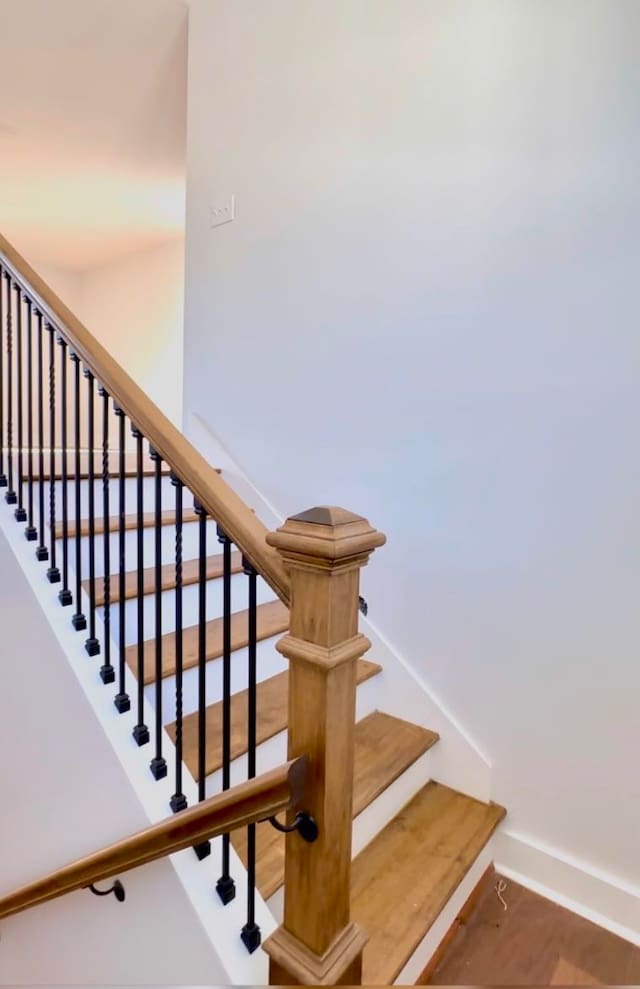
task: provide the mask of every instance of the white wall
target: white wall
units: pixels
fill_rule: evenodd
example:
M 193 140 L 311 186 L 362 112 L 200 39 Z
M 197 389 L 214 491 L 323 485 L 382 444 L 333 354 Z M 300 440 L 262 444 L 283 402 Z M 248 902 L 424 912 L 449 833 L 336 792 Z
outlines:
M 82 273 L 78 315 L 90 330 L 169 418 L 177 425 L 181 425 L 184 304 L 184 239 L 177 238 L 155 248 L 134 253 L 104 266 L 91 268 Z
M 180 428 L 182 421 L 182 386 L 184 311 L 184 238 L 174 238 L 161 245 L 127 255 L 106 265 L 80 270 L 56 267 L 30 259 L 32 266 L 168 417 Z M 113 443 L 117 445 L 117 420 L 112 417 Z M 83 416 L 87 401 L 82 397 Z M 127 443 L 131 446 L 131 438 L 127 431 Z
M 0 531 L 0 674 L 3 811 L 0 817 L 0 896 L 69 862 L 149 825 L 148 820 L 5 538 Z M 139 985 L 225 982 L 225 977 L 209 941 L 170 862 L 163 860 L 122 876 L 127 899 L 119 905 L 113 897 L 97 898 L 85 890 L 0 921 L 0 984 L 5 985 Z M 0 510 L 8 517 L 10 508 L 3 505 Z
M 82 276 L 81 272 L 73 269 L 54 266 L 37 261 L 29 261 L 36 271 L 71 310 L 74 311 L 81 305 Z
M 371 616 L 397 649 L 420 671 L 494 762 L 494 798 L 509 805 L 508 827 L 629 886 L 640 887 L 640 795 L 636 759 L 640 746 L 637 594 L 640 554 L 638 512 L 640 408 L 637 310 L 640 6 L 634 0 L 282 0 L 192 0 L 190 30 L 184 422 L 192 412 L 207 422 L 269 500 L 285 514 L 318 503 L 338 503 L 367 515 L 390 539 L 363 576 Z M 230 193 L 236 194 L 236 222 L 210 230 L 209 206 Z

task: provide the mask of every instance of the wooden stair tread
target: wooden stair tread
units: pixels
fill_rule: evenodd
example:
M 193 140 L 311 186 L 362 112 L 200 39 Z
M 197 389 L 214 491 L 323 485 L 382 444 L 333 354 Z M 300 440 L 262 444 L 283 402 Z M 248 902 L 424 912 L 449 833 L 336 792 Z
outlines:
M 206 561 L 206 580 L 222 579 L 224 554 L 209 556 Z M 183 585 L 188 586 L 197 583 L 199 578 L 199 561 L 195 559 L 183 563 Z M 176 586 L 174 562 L 161 566 L 161 590 L 173 590 Z M 125 590 L 124 599 L 129 600 L 137 597 L 138 571 L 134 570 L 125 574 Z M 148 595 L 154 593 L 156 589 L 155 567 L 148 567 L 143 572 L 143 594 Z M 110 584 L 110 599 L 112 604 L 117 604 L 119 600 L 118 576 L 112 574 Z M 233 551 L 231 559 L 231 574 L 242 572 L 242 553 Z M 99 577 L 96 581 L 96 604 L 101 607 L 104 603 L 104 579 Z M 82 585 L 85 591 L 89 594 L 90 582 L 85 580 Z
M 356 724 L 355 734 L 357 746 L 354 763 L 354 798 L 353 817 L 357 815 L 371 803 L 421 755 L 440 739 L 436 732 L 377 710 Z
M 356 724 L 355 729 L 353 817 L 355 817 L 439 739 L 436 733 L 376 710 Z M 272 895 L 284 882 L 285 837 L 266 822 L 256 826 L 256 868 L 257 886 L 265 899 Z M 232 843 L 246 866 L 246 829 L 232 833 Z
M 257 635 L 259 641 L 287 631 L 289 620 L 288 608 L 278 600 L 257 606 Z M 223 618 L 219 617 L 206 623 L 206 660 L 218 659 L 223 653 Z M 231 650 L 235 651 L 246 647 L 248 643 L 248 610 L 232 613 L 231 620 Z M 183 628 L 183 668 L 186 670 L 198 665 L 198 626 Z M 175 674 L 175 654 L 176 640 L 175 631 L 162 636 L 162 676 L 167 677 Z M 144 658 L 144 684 L 148 685 L 155 680 L 155 637 L 144 642 L 143 652 Z M 138 647 L 135 643 L 127 647 L 125 652 L 127 665 L 137 676 L 137 655 Z
M 288 714 L 288 670 L 257 683 L 257 715 L 256 730 L 258 745 L 286 729 Z M 206 707 L 206 727 L 207 737 L 205 771 L 208 776 L 222 766 L 222 701 Z M 248 717 L 248 692 L 246 689 L 231 695 L 231 756 L 234 760 L 247 751 Z M 198 781 L 198 713 L 194 712 L 183 719 L 183 758 L 194 778 Z M 380 666 L 367 660 L 360 660 L 357 667 L 357 682 L 361 683 L 380 672 Z M 175 723 L 166 727 L 171 739 L 175 741 Z
M 162 526 L 175 525 L 176 517 L 175 511 L 169 510 L 161 512 Z M 134 530 L 138 528 L 138 517 L 136 512 L 125 516 L 125 530 Z M 142 517 L 143 528 L 152 528 L 155 524 L 155 512 L 145 512 Z M 198 515 L 191 509 L 185 509 L 183 513 L 183 523 L 188 524 L 198 521 Z M 104 533 L 104 520 L 97 510 L 94 530 L 96 535 Z M 109 530 L 113 535 L 119 531 L 119 516 L 110 516 L 109 521 Z M 89 519 L 81 519 L 80 526 L 80 535 L 89 536 Z M 62 539 L 63 531 L 62 521 L 57 521 L 54 530 L 55 539 Z M 75 521 L 70 520 L 68 524 L 68 532 L 69 538 L 75 537 L 76 533 Z
M 486 804 L 431 781 L 387 825 L 354 860 L 352 868 L 352 919 L 366 931 L 370 938 L 364 952 L 362 982 L 381 985 L 392 984 L 467 872 L 505 814 L 504 809 L 494 804 Z

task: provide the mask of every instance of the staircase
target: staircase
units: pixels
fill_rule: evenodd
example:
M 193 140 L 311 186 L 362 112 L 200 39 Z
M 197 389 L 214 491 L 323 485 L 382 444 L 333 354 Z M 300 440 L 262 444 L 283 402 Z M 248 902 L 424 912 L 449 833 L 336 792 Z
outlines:
M 132 453 L 111 453 L 105 403 L 104 443 L 93 452 L 47 455 L 48 466 L 37 468 L 42 447 L 22 435 L 23 460 L 19 480 L 30 506 L 19 518 L 34 528 L 39 490 L 47 489 L 45 540 L 62 570 L 63 595 L 75 588 L 74 615 L 89 618 L 89 641 L 101 643 L 97 667 L 106 686 L 116 683 L 118 711 L 139 705 L 135 736 L 158 781 L 175 767 L 177 797 L 183 772 L 192 774 L 202 800 L 250 777 L 277 767 L 287 759 L 290 700 L 289 654 L 274 647 L 290 626 L 290 613 L 278 588 L 279 569 L 263 581 L 242 550 L 233 548 L 217 517 L 204 510 L 197 492 L 193 507 L 176 500 L 175 466 L 141 454 L 141 438 Z M 360 654 L 354 663 L 357 720 L 351 733 L 353 748 L 351 918 L 369 936 L 362 959 L 362 982 L 391 985 L 402 973 L 416 972 L 416 953 L 426 939 L 483 853 L 505 812 L 494 804 L 484 803 L 429 778 L 428 761 L 440 742 L 438 733 L 385 712 L 385 671 L 381 664 Z M 277 921 L 283 922 L 283 890 L 288 849 L 302 855 L 299 835 L 286 836 L 266 821 L 231 833 L 230 842 Z M 155 725 L 140 724 L 143 701 L 154 711 Z M 2 525 L 15 525 L 13 507 L 3 506 Z M 251 535 L 258 524 L 244 508 L 243 524 Z M 201 846 L 197 854 L 204 859 L 209 849 Z M 328 809 L 342 815 L 338 804 Z
M 354 858 L 352 877 L 352 917 L 370 936 L 363 958 L 363 984 L 393 984 L 491 837 L 505 813 L 498 805 L 483 803 L 431 780 L 403 805 Z M 354 830 L 360 815 L 439 741 L 439 734 L 374 708 L 356 722 L 353 806 Z M 258 765 L 262 772 L 280 763 L 286 754 L 288 671 L 280 666 L 274 643 L 288 628 L 288 609 L 264 587 L 264 599 L 257 609 L 258 667 L 266 675 L 257 682 L 257 746 L 273 741 L 269 751 L 258 750 Z M 208 620 L 206 636 L 211 696 L 206 708 L 205 780 L 207 793 L 218 793 L 222 756 L 223 700 L 215 694 L 223 648 L 222 589 L 223 555 L 214 553 L 206 559 L 207 598 L 220 614 Z M 242 686 L 247 644 L 247 609 L 232 612 L 231 627 L 232 672 L 237 686 L 231 696 L 231 780 L 245 779 L 248 730 L 248 688 Z M 284 883 L 285 837 L 265 822 L 257 826 L 256 883 L 261 896 L 278 911 L 277 895 Z M 194 671 L 198 663 L 197 585 L 199 562 L 195 557 L 183 561 L 184 609 L 184 672 Z M 198 713 L 195 683 L 184 681 L 183 758 L 187 770 L 199 782 Z M 138 572 L 134 568 L 125 573 L 126 662 L 135 677 L 138 651 L 135 607 Z M 144 681 L 147 688 L 154 684 L 155 639 L 152 634 L 156 568 L 148 567 L 143 572 L 148 637 L 144 639 Z M 175 633 L 171 629 L 163 634 L 163 690 L 168 711 L 175 688 Z M 384 688 L 375 689 L 382 667 L 366 658 L 357 662 L 357 687 L 370 684 L 369 706 L 384 702 Z M 175 567 L 168 561 L 162 568 L 162 628 L 170 626 L 175 604 Z M 185 546 L 195 545 L 198 516 L 185 512 Z M 242 830 L 231 834 L 232 845 L 247 866 L 247 834 Z M 145 509 L 153 504 L 153 477 L 149 467 L 144 482 Z M 129 515 L 125 524 L 134 544 L 137 538 L 136 515 Z M 96 604 L 104 606 L 104 581 L 102 576 L 96 581 Z M 232 554 L 232 574 L 242 574 L 241 553 Z M 176 721 L 166 721 L 167 738 L 176 743 Z M 175 520 L 173 511 L 163 514 L 163 526 L 169 531 Z M 89 518 L 81 518 L 80 531 L 88 542 Z M 154 514 L 145 510 L 144 525 L 153 527 Z M 111 594 L 111 606 L 120 606 L 117 588 Z M 113 517 L 110 528 L 115 532 L 118 520 Z M 98 519 L 95 532 L 103 531 Z M 89 581 L 82 582 L 88 595 Z

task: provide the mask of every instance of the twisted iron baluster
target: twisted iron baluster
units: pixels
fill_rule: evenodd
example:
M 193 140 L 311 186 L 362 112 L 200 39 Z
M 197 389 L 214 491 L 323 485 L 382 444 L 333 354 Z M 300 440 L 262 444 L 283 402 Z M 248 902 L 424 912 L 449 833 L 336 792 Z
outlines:
M 176 490 L 175 551 L 175 624 L 176 692 L 175 787 L 175 791 L 170 801 L 171 809 L 176 812 L 187 808 L 187 800 L 182 791 L 183 720 L 183 593 L 183 512 L 182 501 L 183 485 L 179 478 L 172 474 L 171 480 Z
M 11 276 L 5 271 L 5 277 L 7 285 L 7 346 L 6 350 L 7 356 L 7 456 L 8 488 L 5 494 L 5 500 L 7 504 L 16 504 L 17 497 L 13 487 L 13 356 L 13 329 L 11 281 Z
M 144 544 L 143 511 L 143 489 L 142 432 L 132 424 L 132 434 L 136 441 L 137 525 L 137 684 L 137 722 L 133 730 L 133 737 L 140 747 L 149 742 L 150 737 L 148 728 L 144 722 Z
M 34 501 L 33 490 L 34 482 L 33 459 L 33 345 L 32 300 L 27 297 L 25 301 L 27 308 L 27 364 L 28 398 L 27 421 L 28 457 L 28 525 L 25 531 L 25 536 L 28 541 L 37 541 L 38 535 L 34 522 Z
M 0 487 L 7 487 L 7 480 L 5 472 L 4 456 L 4 369 L 3 365 L 4 359 L 4 328 L 5 324 L 4 305 L 4 270 L 0 264 Z
M 62 606 L 71 606 L 73 602 L 72 594 L 69 588 L 69 530 L 68 507 L 68 420 L 67 391 L 67 344 L 62 336 L 58 336 L 57 341 L 61 349 L 61 407 L 60 414 L 61 438 L 62 517 L 62 587 L 58 596 Z
M 81 534 L 81 421 L 80 401 L 81 395 L 80 360 L 78 355 L 72 352 L 70 356 L 74 366 L 74 454 L 75 488 L 74 492 L 75 514 L 76 611 L 72 619 L 73 627 L 78 631 L 86 630 L 87 625 L 86 618 L 82 611 L 82 557 Z
M 36 309 L 38 344 L 37 353 L 38 423 L 38 496 L 39 520 L 39 543 L 36 553 L 36 559 L 40 562 L 48 561 L 49 555 L 45 540 L 45 486 L 44 433 L 44 396 L 43 355 L 43 314 Z
M 125 582 L 126 560 L 125 523 L 126 502 L 125 487 L 125 415 L 121 408 L 115 406 L 114 411 L 118 421 L 118 482 L 119 496 L 118 519 L 118 621 L 119 633 L 118 682 L 118 692 L 114 699 L 114 705 L 119 713 L 127 713 L 130 709 L 130 699 L 126 689 L 125 618 Z
M 17 332 L 16 342 L 17 410 L 17 442 L 18 476 L 17 495 L 18 503 L 15 512 L 15 520 L 21 523 L 27 521 L 27 514 L 23 504 L 24 471 L 23 448 L 23 354 L 23 314 L 22 291 L 19 285 L 15 282 L 14 287 L 16 294 L 16 328 Z
M 51 558 L 51 565 L 47 572 L 47 577 L 50 583 L 59 583 L 61 579 L 60 571 L 56 564 L 55 499 L 55 405 L 56 397 L 54 329 L 48 322 L 46 326 L 49 336 L 49 414 L 50 436 L 49 479 L 49 519 Z
M 220 525 L 217 525 L 217 537 L 223 548 L 223 698 L 222 721 L 222 788 L 225 792 L 230 786 L 231 742 L 231 572 L 231 542 Z M 236 892 L 235 882 L 230 873 L 230 833 L 222 835 L 222 871 L 215 888 L 221 900 L 225 905 L 235 898 Z
M 109 445 L 109 396 L 104 387 L 99 386 L 98 391 L 99 395 L 103 400 L 102 462 L 103 518 L 103 541 L 104 563 L 103 588 L 104 628 L 104 662 L 100 670 L 100 675 L 104 684 L 111 684 L 115 682 L 115 670 L 111 663 L 111 609 L 110 540 Z
M 167 776 L 167 764 L 162 750 L 164 733 L 163 718 L 162 675 L 162 655 L 163 651 L 162 634 L 162 457 L 154 450 L 150 448 L 150 456 L 155 465 L 154 480 L 155 509 L 154 528 L 155 556 L 154 566 L 155 586 L 155 754 L 150 763 L 150 771 L 155 779 L 159 780 Z

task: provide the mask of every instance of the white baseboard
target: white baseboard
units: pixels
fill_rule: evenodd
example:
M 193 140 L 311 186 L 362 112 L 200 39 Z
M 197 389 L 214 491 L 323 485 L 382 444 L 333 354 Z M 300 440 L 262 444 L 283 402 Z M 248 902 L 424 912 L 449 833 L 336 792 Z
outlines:
M 640 889 L 618 878 L 568 856 L 529 837 L 501 830 L 494 839 L 496 870 L 503 875 L 640 947 Z

